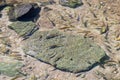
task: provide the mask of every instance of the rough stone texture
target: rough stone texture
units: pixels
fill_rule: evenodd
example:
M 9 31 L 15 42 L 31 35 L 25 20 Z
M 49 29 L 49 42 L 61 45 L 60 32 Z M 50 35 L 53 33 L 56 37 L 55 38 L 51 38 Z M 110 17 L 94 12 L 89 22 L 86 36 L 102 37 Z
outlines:
M 20 69 L 23 65 L 20 61 L 15 60 L 12 58 L 5 56 L 0 55 L 0 72 L 1 74 L 6 75 L 12 77 L 18 75 L 20 75 L 19 71 Z
M 29 36 L 30 35 L 35 31 L 38 29 L 35 24 L 36 23 L 34 23 L 30 21 L 29 22 L 25 22 L 17 21 L 18 22 L 13 22 L 10 26 L 9 24 L 9 28 L 13 29 L 17 34 L 23 37 Z
M 54 3 L 54 0 L 1 0 L 0 3 L 0 5 L 4 3 L 5 4 L 10 5 L 22 3 L 35 3 L 39 2 L 42 3 L 46 3 L 51 4 L 49 3 Z
M 22 21 L 31 21 L 32 20 L 33 21 L 36 16 L 39 17 L 40 7 L 35 3 L 28 3 L 24 4 L 17 4 L 9 9 L 8 13 L 9 19 L 9 20 L 13 21 L 17 20 Z
M 28 54 L 38 59 L 47 63 L 49 63 L 59 69 L 67 71 L 74 72 L 85 71 L 90 69 L 94 66 L 95 66 L 97 62 L 101 62 L 100 61 L 104 56 L 105 58 L 105 52 L 97 45 L 89 39 L 81 37 L 80 35 L 75 35 L 68 33 L 61 32 L 57 30 L 53 30 L 51 31 L 47 31 L 39 32 L 39 31 L 34 34 L 27 40 L 26 40 L 25 44 L 23 48 L 26 54 Z
M 19 5 L 15 6 L 17 7 L 11 7 L 8 14 L 9 16 L 10 21 L 11 20 L 15 20 L 20 17 L 26 14 L 32 7 L 32 5 L 30 4 L 21 4 Z
M 83 5 L 83 4 L 82 0 L 59 0 L 59 3 L 64 6 L 69 6 L 67 7 L 75 8 L 80 6 Z
M 76 28 L 77 26 L 77 30 L 82 28 L 82 26 L 85 27 L 86 31 L 85 31 L 86 33 L 81 33 L 80 29 L 78 34 L 85 34 L 87 33 L 89 34 L 85 37 L 92 37 L 93 40 L 94 38 L 95 43 L 98 43 L 95 41 L 100 41 L 104 42 L 106 47 L 105 48 L 103 47 L 103 49 L 104 49 L 112 61 L 112 62 L 107 61 L 107 63 L 103 64 L 103 67 L 99 66 L 94 67 L 93 69 L 89 71 L 76 74 L 67 72 L 61 71 L 52 67 L 51 69 L 51 65 L 46 64 L 40 61 L 35 59 L 36 58 L 30 57 L 31 58 L 25 57 L 23 60 L 24 63 L 25 61 L 24 70 L 26 74 L 27 72 L 27 74 L 24 79 L 17 78 L 16 80 L 30 80 L 29 75 L 34 76 L 35 76 L 39 79 L 37 80 L 120 80 L 120 66 L 119 68 L 120 56 L 120 33 L 120 16 L 119 18 L 120 11 L 119 6 L 120 0 L 83 0 L 84 4 L 84 5 L 77 8 L 71 8 L 58 5 L 47 5 L 48 8 L 51 8 L 47 10 L 51 10 L 56 8 L 56 11 L 61 11 L 58 13 L 63 13 L 66 9 L 66 11 L 71 11 L 67 13 L 65 13 L 71 16 L 71 12 L 74 12 L 74 11 L 77 12 L 72 14 L 72 15 L 77 14 L 79 14 L 79 19 L 78 17 L 79 22 L 81 21 L 82 23 L 78 23 L 78 26 L 74 25 Z M 1 15 L 2 13 L 2 18 L 0 18 L 0 30 L 2 27 L 2 31 L 4 31 L 3 36 L 4 37 L 5 37 L 5 33 L 11 40 L 12 41 L 9 41 L 12 45 L 11 44 L 12 48 L 11 50 L 17 52 L 21 52 L 16 54 L 21 54 L 22 49 L 18 49 L 19 45 L 20 46 L 25 44 L 21 44 L 21 40 L 20 37 L 17 36 L 15 32 L 9 29 L 5 29 L 8 27 L 6 25 L 10 24 L 6 15 L 6 11 L 2 10 Z M 102 26 L 106 26 L 110 29 L 109 30 L 107 33 L 101 34 L 99 33 Z M 2 75 L 0 75 L 0 79 L 3 80 L 13 80 L 9 78 Z M 55 16 L 52 20 L 50 16 L 47 16 L 51 19 L 50 20 L 54 21 L 54 19 L 60 20 L 59 18 Z M 63 16 L 62 18 L 66 19 L 65 14 L 62 15 Z M 44 23 L 39 24 L 41 25 L 40 30 L 42 30 L 41 27 L 44 27 L 40 24 L 44 24 Z M 106 38 L 105 42 L 103 39 L 100 39 L 105 37 Z M 59 27 L 63 26 L 61 21 L 60 25 Z M 76 19 L 78 18 L 71 18 L 70 20 Z M 57 14 L 55 12 L 54 14 L 55 9 L 53 12 L 54 13 L 53 15 Z M 100 44 L 101 48 L 104 45 Z M 64 8 L 64 10 L 59 10 L 62 8 Z M 1 31 L 0 33 L 0 40 L 1 38 Z M 75 30 L 73 28 L 69 30 Z M 92 33 L 88 33 L 89 30 Z M 68 19 L 65 21 L 64 22 L 68 21 L 69 20 Z M 110 52 L 111 56 L 109 56 L 109 54 Z M 42 19 L 45 20 L 46 20 L 46 18 Z M 93 33 L 95 33 L 94 34 L 90 34 Z M 108 52 L 106 50 L 110 51 Z M 85 15 L 80 15 L 83 14 Z M 73 33 L 72 31 L 70 32 Z M 103 14 L 104 12 L 104 16 Z M 98 31 L 98 35 L 97 33 Z
M 38 24 L 42 27 L 40 28 L 45 28 L 50 29 L 56 27 L 61 29 L 66 28 L 73 28 L 77 26 L 78 26 L 82 27 L 83 26 L 78 24 L 80 24 L 82 20 L 81 19 L 81 15 L 78 15 L 75 11 L 74 9 L 68 8 L 61 6 L 55 6 L 57 7 L 51 6 L 53 7 L 44 7 L 41 11 L 40 17 L 37 22 L 37 24 Z M 83 11 L 82 9 L 81 11 Z M 67 9 L 69 10 L 66 10 Z

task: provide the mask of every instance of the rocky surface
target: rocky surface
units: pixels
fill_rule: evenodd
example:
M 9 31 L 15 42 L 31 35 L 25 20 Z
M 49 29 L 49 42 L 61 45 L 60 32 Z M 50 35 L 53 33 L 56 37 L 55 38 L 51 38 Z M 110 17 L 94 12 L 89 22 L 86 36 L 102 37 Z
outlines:
M 13 75 L 16 75 L 11 77 L 6 75 L 9 75 L 3 72 L 7 73 L 6 69 L 9 70 L 6 67 L 5 71 L 1 71 L 0 78 L 2 80 L 36 80 L 34 79 L 41 80 L 120 80 L 120 69 L 119 65 L 120 59 L 120 30 L 119 32 L 120 20 L 119 10 L 120 1 L 118 0 L 82 0 L 82 5 L 75 7 L 71 7 L 64 1 L 78 1 L 76 0 L 62 0 L 67 6 L 60 4 L 60 0 L 0 0 L 0 9 L 1 13 L 0 22 L 0 57 L 6 57 L 4 58 L 6 59 L 0 58 L 0 61 L 5 61 L 9 59 L 8 63 L 9 62 L 13 62 L 18 61 L 24 63 L 24 66 L 19 66 L 17 67 L 21 67 L 20 72 L 20 73 L 24 74 L 19 76 L 15 74 Z M 49 64 L 53 64 L 54 60 L 52 63 L 51 60 L 45 62 L 49 62 L 47 65 L 44 61 L 34 57 L 32 57 L 38 54 L 34 53 L 32 54 L 33 56 L 29 56 L 30 55 L 24 53 L 22 47 L 25 46 L 25 42 L 30 41 L 32 42 L 33 35 L 40 33 L 42 34 L 50 31 L 55 32 L 51 29 L 57 29 L 60 35 L 55 38 L 48 39 L 47 40 L 45 35 L 43 38 L 39 37 L 39 39 L 43 39 L 43 43 L 39 43 L 41 44 L 45 43 L 44 44 L 49 43 L 49 39 L 51 42 L 50 46 L 53 43 L 58 43 L 60 39 L 61 41 L 63 40 L 59 37 L 62 35 L 67 35 L 64 37 L 68 37 L 68 35 L 78 37 L 76 36 L 80 36 L 85 40 L 89 39 L 88 40 L 92 41 L 103 50 L 109 58 L 105 61 L 101 60 L 99 65 L 95 66 L 89 70 L 84 72 L 74 73 L 67 72 L 64 70 L 60 70 L 55 66 L 57 65 L 49 65 Z M 34 7 L 36 8 L 36 4 L 40 7 L 40 11 L 38 12 L 39 16 L 35 16 L 37 17 L 36 21 L 32 20 L 40 29 L 32 35 L 29 35 L 29 38 L 25 40 L 17 33 L 16 34 L 15 28 L 12 30 L 8 28 L 8 25 L 15 24 L 16 22 L 10 22 L 7 13 L 11 6 L 15 7 L 21 3 L 24 4 L 31 4 L 31 3 L 35 5 Z M 28 20 L 23 20 L 29 18 L 25 16 L 30 16 L 26 13 L 22 18 L 22 19 L 16 19 L 19 20 L 18 22 L 22 22 L 26 24 L 31 21 L 30 19 Z M 51 52 L 57 47 L 57 49 L 64 47 L 66 45 L 62 45 L 62 47 L 54 45 L 54 46 L 48 48 L 48 52 L 52 47 Z M 46 53 L 48 57 L 44 57 L 45 60 L 48 59 L 50 54 Z M 16 68 L 12 68 L 10 67 L 11 72 L 16 70 Z M 32 10 L 33 12 L 29 11 L 28 10 L 29 14 L 30 14 L 34 12 L 37 10 L 33 11 L 35 10 Z M 24 30 L 24 28 L 20 26 L 20 31 Z M 72 39 L 70 40 L 71 44 L 73 44 L 72 40 L 75 41 Z M 46 48 L 41 51 L 47 51 Z M 69 62 L 69 59 L 65 57 L 65 61 L 67 59 Z M 68 44 L 69 40 L 65 42 Z M 53 42 L 52 41 L 52 40 L 58 40 Z M 59 44 L 63 44 L 64 41 Z M 29 43 L 30 46 L 33 43 Z M 72 56 L 72 58 L 74 57 L 78 57 L 76 56 Z M 73 49 L 73 51 L 76 50 L 77 49 Z M 38 47 L 40 45 L 38 44 L 37 44 Z M 6 66 L 7 64 L 3 65 Z M 76 43 L 78 42 L 73 42 Z M 47 44 L 46 47 L 48 46 Z M 35 50 L 38 51 L 40 50 Z M 68 55 L 67 56 L 70 58 Z M 76 60 L 78 59 L 73 59 Z
M 23 49 L 24 49 L 25 53 L 43 61 L 44 62 L 49 63 L 59 69 L 72 72 L 77 72 L 89 70 L 94 66 L 96 66 L 100 61 L 103 57 L 107 57 L 105 56 L 105 52 L 97 45 L 89 39 L 81 37 L 80 35 L 75 35 L 69 34 L 55 30 L 51 30 L 53 31 L 39 32 L 34 33 L 27 41 L 26 39 L 25 45 Z
M 30 20 L 34 19 L 34 17 L 38 16 L 40 9 L 36 4 L 31 4 L 27 3 L 29 4 L 19 4 L 15 6 L 11 7 L 10 8 L 8 13 L 9 19 L 9 20 L 13 21 L 17 20 L 21 20 L 25 21 L 26 20 Z M 31 13 L 32 13 L 32 14 L 31 15 Z
M 9 28 L 13 29 L 18 35 L 19 33 L 19 36 L 26 37 L 28 37 L 35 32 L 38 28 L 35 23 L 31 22 L 32 21 L 28 22 L 22 22 L 19 21 L 15 22 L 10 25 L 9 24 Z
M 23 65 L 23 63 L 12 58 L 5 56 L 0 55 L 0 73 L 8 76 L 13 77 L 19 75 L 23 75 L 20 73 L 20 69 Z
M 27 13 L 32 7 L 32 5 L 28 4 L 20 4 L 22 5 L 18 5 L 15 7 L 11 7 L 9 13 L 8 13 L 10 21 L 11 20 L 15 20 L 20 17 Z

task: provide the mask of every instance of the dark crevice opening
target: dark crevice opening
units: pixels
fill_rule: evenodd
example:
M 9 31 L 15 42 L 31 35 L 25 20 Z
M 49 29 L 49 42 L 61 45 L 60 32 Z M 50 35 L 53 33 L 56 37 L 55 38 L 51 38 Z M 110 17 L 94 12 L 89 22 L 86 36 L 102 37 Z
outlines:
M 36 22 L 39 17 L 40 17 L 39 12 L 40 14 L 41 8 L 40 7 L 34 8 L 36 7 L 32 7 L 26 14 L 16 19 L 19 21 L 31 21 Z
M 8 5 L 3 5 L 1 6 L 0 7 L 0 19 L 2 16 L 1 11 Z

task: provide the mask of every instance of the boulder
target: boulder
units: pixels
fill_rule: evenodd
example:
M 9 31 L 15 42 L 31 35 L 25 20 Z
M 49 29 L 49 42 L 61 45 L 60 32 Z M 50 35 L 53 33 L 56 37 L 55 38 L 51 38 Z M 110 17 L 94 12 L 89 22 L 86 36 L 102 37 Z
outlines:
M 32 5 L 30 4 L 21 4 L 19 5 L 15 6 L 17 7 L 11 7 L 8 14 L 9 16 L 10 21 L 11 20 L 15 20 L 20 17 L 27 13 L 32 7 Z
M 39 13 L 40 15 L 41 8 L 35 3 L 31 3 L 32 7 L 27 13 L 17 19 L 17 20 L 22 21 L 31 21 L 36 22 L 37 20 L 40 16 Z
M 73 8 L 79 7 L 79 6 L 83 5 L 83 4 L 82 0 L 59 0 L 59 3 L 63 6 L 67 6 Z
M 34 3 L 27 3 L 23 4 L 17 4 L 14 6 L 12 6 L 9 10 L 8 14 L 9 18 L 10 21 L 14 21 L 18 20 L 23 21 L 28 21 L 29 19 L 29 21 L 34 19 L 35 17 L 39 15 L 40 10 L 40 6 L 39 8 L 38 5 Z
M 34 57 L 42 61 L 52 65 L 57 68 L 61 70 L 72 72 L 77 73 L 75 72 L 80 72 L 89 70 L 93 67 L 97 65 L 106 55 L 103 49 L 102 49 L 96 44 L 91 40 L 89 38 L 85 38 L 80 35 L 76 35 L 64 32 L 57 30 L 51 30 L 49 31 L 44 31 L 38 32 L 40 31 L 35 32 L 30 38 L 26 40 L 24 44 L 23 49 L 25 53 Z

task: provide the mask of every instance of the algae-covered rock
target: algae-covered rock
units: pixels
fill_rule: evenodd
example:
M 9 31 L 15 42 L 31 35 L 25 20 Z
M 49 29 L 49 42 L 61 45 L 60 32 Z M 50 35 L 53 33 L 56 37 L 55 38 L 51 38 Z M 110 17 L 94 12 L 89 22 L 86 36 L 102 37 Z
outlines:
M 23 63 L 19 61 L 13 59 L 9 57 L 0 55 L 0 73 L 4 75 L 6 75 L 12 77 L 17 75 L 21 75 L 20 70 L 19 72 L 20 69 L 23 65 Z
M 45 31 L 39 32 L 39 31 L 34 33 L 30 38 L 26 40 L 24 45 L 23 48 L 26 54 L 28 54 L 42 61 L 50 64 L 54 66 L 59 69 L 67 71 L 74 72 L 85 71 L 90 69 L 98 63 L 102 58 L 106 56 L 104 51 L 96 44 L 91 40 L 87 38 L 85 38 L 79 35 L 70 34 L 56 30 L 53 30 L 49 31 Z
M 64 6 L 69 6 L 67 7 L 75 8 L 79 6 L 83 5 L 83 4 L 82 0 L 59 0 L 59 3 Z
M 9 28 L 13 29 L 17 34 L 23 37 L 25 37 L 30 35 L 38 29 L 39 28 L 35 26 L 37 25 L 31 21 L 27 22 L 15 21 L 17 22 L 13 22 L 10 26 L 9 24 Z

